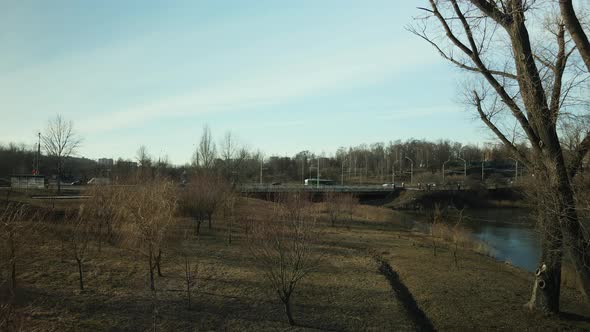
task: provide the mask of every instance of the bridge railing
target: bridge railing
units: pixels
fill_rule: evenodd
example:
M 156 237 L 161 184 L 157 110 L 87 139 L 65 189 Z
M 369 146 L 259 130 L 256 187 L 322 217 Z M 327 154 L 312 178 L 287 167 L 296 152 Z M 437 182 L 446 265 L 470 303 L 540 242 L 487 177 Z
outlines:
M 244 184 L 239 187 L 239 190 L 243 192 L 292 192 L 296 191 L 315 192 L 391 192 L 400 188 L 385 187 L 378 185 L 349 186 L 333 185 L 290 185 Z

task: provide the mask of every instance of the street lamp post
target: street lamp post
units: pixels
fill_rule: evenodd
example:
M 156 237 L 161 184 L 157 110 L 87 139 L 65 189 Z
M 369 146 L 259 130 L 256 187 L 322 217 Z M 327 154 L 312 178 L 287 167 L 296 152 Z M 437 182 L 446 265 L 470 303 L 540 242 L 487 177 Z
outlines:
M 318 155 L 317 162 L 317 179 L 316 177 L 317 188 L 319 188 L 319 183 L 320 183 L 319 179 L 320 175 L 320 158 Z
M 262 175 L 263 169 L 263 158 L 261 158 L 260 167 L 260 185 L 262 185 L 263 181 L 263 173 Z
M 484 179 L 484 164 L 485 160 L 482 159 L 481 164 L 481 180 L 483 183 Z
M 343 159 L 341 163 L 341 186 L 343 186 L 344 174 L 344 164 L 346 161 L 346 159 Z
M 410 158 L 406 156 L 405 155 L 405 159 L 406 159 L 410 160 L 411 164 L 411 179 L 410 183 L 413 184 L 413 169 L 414 161 Z
M 518 180 L 518 159 L 512 158 L 508 158 L 515 161 L 515 177 L 514 182 L 516 183 Z
M 463 161 L 464 165 L 464 182 L 466 179 L 466 160 L 460 157 L 456 157 L 459 159 Z

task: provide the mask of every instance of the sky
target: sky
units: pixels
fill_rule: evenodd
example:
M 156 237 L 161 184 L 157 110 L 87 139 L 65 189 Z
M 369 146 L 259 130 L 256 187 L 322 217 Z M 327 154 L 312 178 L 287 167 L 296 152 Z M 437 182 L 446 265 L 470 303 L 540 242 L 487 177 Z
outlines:
M 135 158 L 138 147 L 144 144 L 153 157 L 167 156 L 175 165 L 189 162 L 206 124 L 218 143 L 228 131 L 243 145 L 268 155 L 291 156 L 302 150 L 330 154 L 339 147 L 411 139 L 445 139 L 475 144 L 489 141 L 490 135 L 458 99 L 462 76 L 425 43 L 405 29 L 419 13 L 416 1 L 342 1 L 321 0 L 283 1 L 246 0 L 192 1 L 109 0 L 97 1 L 0 1 L 0 143 L 16 142 L 33 145 L 38 131 L 44 132 L 49 120 L 58 114 L 73 122 L 75 131 L 84 139 L 76 154 L 90 158 Z

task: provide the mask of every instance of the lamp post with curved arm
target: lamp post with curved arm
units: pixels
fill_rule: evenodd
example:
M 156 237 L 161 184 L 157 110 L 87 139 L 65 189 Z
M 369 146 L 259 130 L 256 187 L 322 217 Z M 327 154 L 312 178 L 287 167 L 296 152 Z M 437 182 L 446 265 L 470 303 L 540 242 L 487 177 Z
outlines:
M 516 183 L 518 180 L 518 159 L 512 158 L 508 158 L 515 161 L 515 177 L 514 182 Z
M 456 157 L 459 159 L 463 161 L 464 165 L 464 182 L 466 179 L 466 160 L 460 157 Z

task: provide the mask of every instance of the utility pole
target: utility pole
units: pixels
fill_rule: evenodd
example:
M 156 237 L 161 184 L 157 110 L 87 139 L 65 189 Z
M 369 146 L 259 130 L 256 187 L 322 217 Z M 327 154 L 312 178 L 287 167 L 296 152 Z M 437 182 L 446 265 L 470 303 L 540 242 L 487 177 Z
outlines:
M 39 172 L 40 160 L 40 146 L 41 134 L 39 131 L 38 136 L 38 146 L 36 159 L 35 172 L 36 174 L 34 175 L 39 175 L 40 171 Z
M 260 185 L 262 185 L 263 181 L 262 175 L 263 169 L 263 157 L 261 157 L 260 168 Z
M 515 184 L 518 180 L 518 159 L 512 158 L 508 158 L 515 161 L 515 175 L 514 182 Z
M 300 183 L 304 183 L 305 178 L 304 174 L 305 170 L 305 158 L 302 158 L 302 174 L 301 172 L 302 176 L 301 180 L 302 182 Z
M 341 163 L 341 186 L 343 186 L 344 174 L 344 164 L 346 160 L 344 158 Z
M 481 165 L 481 180 L 483 183 L 484 179 L 484 162 L 486 161 L 482 160 Z
M 464 165 L 464 182 L 466 179 L 466 160 L 460 157 L 456 157 L 459 159 L 463 161 Z
M 317 177 L 316 181 L 317 185 L 317 188 L 319 188 L 319 183 L 320 183 L 319 179 L 320 175 L 320 158 L 318 154 L 317 161 Z

